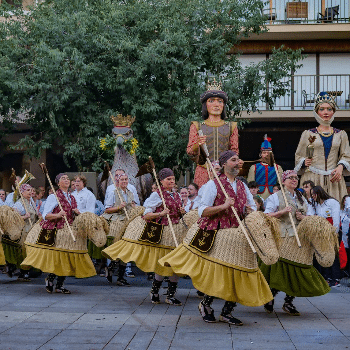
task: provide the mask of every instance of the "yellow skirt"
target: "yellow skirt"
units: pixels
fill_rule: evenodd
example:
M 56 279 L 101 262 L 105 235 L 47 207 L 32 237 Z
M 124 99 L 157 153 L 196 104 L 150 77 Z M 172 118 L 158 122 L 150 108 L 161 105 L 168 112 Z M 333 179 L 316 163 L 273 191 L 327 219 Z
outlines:
M 87 278 L 96 275 L 96 271 L 87 251 L 73 251 L 41 246 L 33 244 L 25 244 L 26 248 L 27 256 L 22 263 L 20 267 L 27 268 L 31 266 L 45 272 L 54 274 L 58 276 L 74 276 L 77 278 Z
M 263 305 L 273 299 L 269 286 L 260 270 L 258 269 L 250 269 L 235 267 L 206 258 L 206 255 L 199 252 L 186 245 L 181 244 L 158 262 L 163 266 L 171 266 L 174 273 L 178 274 L 189 275 L 195 288 L 208 295 L 213 296 L 228 301 L 236 302 L 248 306 L 258 306 Z
M 0 243 L 0 265 L 4 265 L 6 264 L 4 252 L 1 242 Z
M 154 272 L 159 275 L 164 276 L 171 276 L 175 273 L 170 267 L 166 267 L 159 264 L 158 260 L 170 253 L 174 248 L 170 247 L 160 246 L 159 245 L 155 246 L 144 242 L 123 239 L 113 244 L 102 251 L 103 255 L 112 260 L 120 259 L 125 263 L 132 261 L 134 262 L 138 268 L 145 272 Z

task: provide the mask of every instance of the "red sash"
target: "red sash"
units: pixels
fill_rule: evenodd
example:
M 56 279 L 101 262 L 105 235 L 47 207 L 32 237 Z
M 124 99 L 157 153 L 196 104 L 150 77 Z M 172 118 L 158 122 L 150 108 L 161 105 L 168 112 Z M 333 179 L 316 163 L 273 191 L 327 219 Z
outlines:
M 63 210 L 67 213 L 67 217 L 69 225 L 72 225 L 74 220 L 74 214 L 73 209 L 77 208 L 77 204 L 75 198 L 69 192 L 68 195 L 70 200 L 70 204 L 69 202 L 66 198 L 62 190 L 58 189 L 56 192 L 58 198 Z M 62 229 L 64 226 L 65 222 L 64 218 L 59 218 L 61 219 L 51 220 L 43 220 L 40 224 L 42 228 L 47 229 L 53 229 L 57 226 L 57 229 Z M 58 204 L 54 209 L 53 208 L 52 214 L 56 214 L 60 212 L 60 208 Z

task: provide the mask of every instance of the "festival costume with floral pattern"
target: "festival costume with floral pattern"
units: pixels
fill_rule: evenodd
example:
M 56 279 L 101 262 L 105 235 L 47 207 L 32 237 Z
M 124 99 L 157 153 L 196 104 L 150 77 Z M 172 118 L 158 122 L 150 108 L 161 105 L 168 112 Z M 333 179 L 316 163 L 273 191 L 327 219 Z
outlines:
M 27 258 L 23 261 L 22 266 L 32 266 L 50 274 L 48 279 L 52 286 L 53 281 L 56 275 L 59 276 L 56 286 L 56 290 L 62 288 L 65 276 L 74 276 L 78 278 L 84 278 L 93 276 L 96 274 L 94 266 L 87 252 L 87 238 L 92 239 L 96 245 L 103 246 L 106 242 L 106 234 L 108 231 L 107 223 L 96 215 L 92 213 L 88 212 L 78 215 L 74 220 L 74 215 L 73 209 L 78 208 L 74 197 L 68 194 L 69 201 L 61 189 L 57 189 L 56 193 L 64 211 L 67 213 L 66 217 L 76 239 L 75 243 L 63 218 L 52 220 L 44 220 L 34 226 L 28 234 L 25 244 L 27 252 Z M 60 212 L 60 208 L 57 204 L 51 213 L 56 214 Z M 56 227 L 58 232 L 55 234 Z
M 159 261 L 162 265 L 171 267 L 175 273 L 189 275 L 195 288 L 202 292 L 206 295 L 203 305 L 209 308 L 214 296 L 226 300 L 222 314 L 230 314 L 237 302 L 249 306 L 260 306 L 273 298 L 266 281 L 258 267 L 256 258 L 234 216 L 232 210 L 229 208 L 209 217 L 202 217 L 189 230 L 182 244 Z M 221 174 L 220 179 L 229 196 L 234 199 L 234 206 L 239 216 L 243 219 L 244 215 L 244 209 L 247 203 L 247 197 L 245 188 L 242 182 L 237 180 L 237 191 L 235 192 L 225 175 Z M 263 213 L 254 212 L 246 217 L 246 225 L 252 229 L 251 223 L 260 225 L 259 230 L 259 236 L 266 227 Z M 213 207 L 221 205 L 225 202 L 225 196 L 218 182 L 214 180 L 217 192 Z M 210 235 L 211 243 L 205 251 L 199 247 L 208 240 Z M 273 247 L 276 261 L 278 257 L 275 242 L 271 242 Z M 265 242 L 273 241 L 268 235 Z M 202 239 L 197 239 L 202 232 L 204 231 Z M 203 317 L 204 309 L 200 310 Z
M 11 240 L 9 236 L 3 236 L 2 243 L 6 260 L 7 270 L 10 277 L 12 274 L 17 268 L 20 268 L 20 273 L 18 279 L 25 281 L 29 281 L 28 272 L 19 267 L 25 258 L 26 254 L 24 243 L 28 233 L 32 227 L 28 218 L 24 220 L 25 224 L 22 230 L 20 235 L 20 239 L 15 241 Z M 21 198 L 16 201 L 12 209 L 17 210 L 22 217 L 26 214 L 26 210 L 30 215 L 30 219 L 33 226 L 38 219 L 37 211 L 33 202 L 25 198 Z M 22 204 L 25 203 L 25 206 Z
M 120 240 L 103 250 L 103 254 L 111 260 L 119 259 L 125 262 L 133 261 L 143 272 L 154 272 L 162 276 L 169 276 L 173 275 L 173 271 L 169 268 L 159 265 L 158 260 L 173 250 L 176 246 L 166 217 L 161 218 L 156 222 L 163 226 L 163 232 L 159 243 L 152 243 L 141 238 L 147 223 L 140 215 L 130 222 L 126 229 L 124 234 Z M 168 209 L 170 210 L 170 216 L 178 243 L 182 241 L 188 229 L 180 221 L 181 196 L 177 193 L 171 193 L 163 190 L 164 199 Z M 155 209 L 156 213 L 165 210 L 162 204 Z M 156 192 L 159 194 L 159 190 Z
M 259 266 L 270 286 L 274 297 L 280 290 L 286 293 L 285 303 L 283 309 L 287 312 L 293 315 L 300 315 L 292 303 L 295 297 L 305 297 L 320 296 L 328 293 L 330 289 L 327 283 L 318 271 L 313 267 L 313 261 L 314 255 L 321 266 L 329 266 L 334 260 L 335 249 L 330 242 L 332 242 L 332 229 L 326 233 L 324 238 L 318 236 L 322 230 L 326 232 L 324 224 L 329 229 L 327 222 L 320 221 L 321 218 L 314 216 L 306 216 L 305 221 L 298 221 L 296 217 L 296 211 L 300 212 L 304 215 L 308 214 L 308 205 L 306 199 L 300 195 L 303 202 L 302 205 L 296 196 L 292 197 L 289 191 L 285 190 L 288 204 L 292 209 L 292 215 L 295 225 L 298 229 L 298 234 L 302 245 L 299 249 L 292 225 L 288 213 L 279 217 L 281 241 L 279 248 L 280 257 L 277 263 L 269 266 L 260 261 Z M 269 212 L 272 207 L 268 202 L 273 200 L 279 205 L 272 209 L 276 212 L 282 210 L 286 207 L 281 191 L 279 191 L 269 198 L 266 203 L 266 211 Z M 273 308 L 273 301 L 264 307 L 268 312 L 272 312 Z M 316 230 L 316 233 L 310 234 L 311 229 Z

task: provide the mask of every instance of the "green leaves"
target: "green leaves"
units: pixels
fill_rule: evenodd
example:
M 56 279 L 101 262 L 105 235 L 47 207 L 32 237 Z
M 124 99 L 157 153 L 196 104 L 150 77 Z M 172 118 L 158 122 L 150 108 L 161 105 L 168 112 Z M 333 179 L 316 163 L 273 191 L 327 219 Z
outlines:
M 190 0 L 174 1 L 126 0 L 122 1 L 108 0 L 54 0 L 41 3 L 28 14 L 18 9 L 11 9 L 20 21 L 12 20 L 0 23 L 0 111 L 7 123 L 15 123 L 19 112 L 26 113 L 26 122 L 33 130 L 33 135 L 22 140 L 31 156 L 37 156 L 41 149 L 50 149 L 63 154 L 66 164 L 78 169 L 97 170 L 103 161 L 96 138 L 110 133 L 112 125 L 109 116 L 116 113 L 136 115 L 136 121 L 133 125 L 134 134 L 139 143 L 138 160 L 141 165 L 150 154 L 159 167 L 178 165 L 180 169 L 188 168 L 191 164 L 185 152 L 190 120 L 200 120 L 201 108 L 199 96 L 205 89 L 205 81 L 210 77 L 221 79 L 230 98 L 228 107 L 232 119 L 244 110 L 255 111 L 259 100 L 263 99 L 272 107 L 275 99 L 288 91 L 288 77 L 301 56 L 300 52 L 281 49 L 274 52 L 270 59 L 262 63 L 242 68 L 236 55 L 228 55 L 233 46 L 238 44 L 241 37 L 264 31 L 262 11 L 262 1 L 250 0 Z M 266 82 L 273 88 L 266 92 Z

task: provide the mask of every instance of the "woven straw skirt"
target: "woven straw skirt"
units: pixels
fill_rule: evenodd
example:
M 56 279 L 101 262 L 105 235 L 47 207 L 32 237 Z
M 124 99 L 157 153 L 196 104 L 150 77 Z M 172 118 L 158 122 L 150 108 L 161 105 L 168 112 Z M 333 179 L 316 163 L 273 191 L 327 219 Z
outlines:
M 103 250 L 102 254 L 112 260 L 120 259 L 125 263 L 132 261 L 135 262 L 136 266 L 145 272 L 154 272 L 163 276 L 172 276 L 174 273 L 170 267 L 161 266 L 157 261 L 172 251 L 175 247 L 175 245 L 169 226 L 164 226 L 162 238 L 159 244 L 153 244 L 141 241 L 138 240 L 142 233 L 146 223 L 141 217 L 137 217 L 129 224 L 122 239 Z M 181 243 L 186 234 L 187 229 L 181 222 L 173 226 L 178 243 Z
M 171 266 L 174 273 L 181 275 L 189 275 L 195 288 L 208 295 L 220 298 L 226 301 L 238 302 L 243 305 L 250 306 L 259 306 L 269 302 L 273 298 L 269 287 L 259 268 L 251 269 L 231 265 L 215 258 L 208 258 L 207 253 L 202 253 L 186 244 L 182 244 L 158 262 L 164 266 Z
M 308 297 L 324 295 L 330 291 L 328 284 L 319 272 L 311 265 L 307 265 L 280 258 L 276 264 L 268 266 L 261 262 L 259 264 L 260 268 L 271 288 L 274 288 L 280 291 L 282 291 L 289 295 L 297 297 Z

